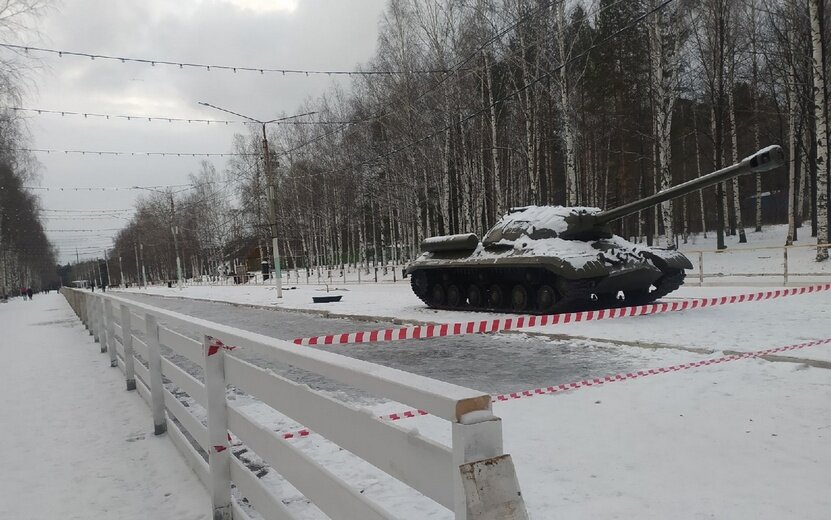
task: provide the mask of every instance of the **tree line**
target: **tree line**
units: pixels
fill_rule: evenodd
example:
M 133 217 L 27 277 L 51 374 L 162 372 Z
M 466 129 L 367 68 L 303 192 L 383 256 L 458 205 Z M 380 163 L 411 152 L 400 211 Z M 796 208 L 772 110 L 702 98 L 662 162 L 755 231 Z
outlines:
M 829 26 L 826 0 L 607 0 L 566 2 L 551 0 L 391 0 L 383 13 L 376 53 L 365 65 L 367 69 L 404 71 L 398 74 L 361 76 L 298 108 L 298 112 L 315 112 L 316 124 L 269 126 L 268 132 L 282 268 L 401 263 L 417 256 L 421 239 L 434 235 L 473 232 L 481 235 L 509 208 L 537 203 L 611 208 L 734 163 L 767 144 L 781 144 L 788 153 L 788 166 L 769 174 L 743 177 L 617 221 L 615 231 L 625 237 L 671 247 L 695 233 L 716 233 L 719 248 L 728 234 L 745 243 L 766 224 L 788 222 L 788 243 L 803 239 L 828 244 L 827 58 Z M 220 172 L 205 162 L 191 178 L 195 188 L 184 193 L 153 193 L 139 202 L 135 218 L 115 242 L 122 257 L 142 244 L 154 276 L 174 278 L 177 248 L 186 274 L 214 273 L 228 259 L 270 258 L 268 184 L 260 134 L 235 135 L 231 145 L 236 155 Z M 817 247 L 817 261 L 828 259 L 828 249 Z M 130 260 L 134 274 L 139 260 Z
M 46 235 L 40 219 L 40 201 L 35 195 L 26 190 L 25 184 L 35 181 L 38 164 L 30 154 L 18 151 L 27 138 L 26 128 L 15 112 L 5 107 L 18 106 L 26 85 L 27 63 L 14 55 L 0 57 L 0 295 L 13 294 L 22 287 L 30 287 L 35 291 L 59 285 L 56 269 L 56 254 Z M 8 0 L 0 4 L 0 38 L 15 40 L 19 35 L 33 31 L 32 22 L 49 6 L 44 0 Z

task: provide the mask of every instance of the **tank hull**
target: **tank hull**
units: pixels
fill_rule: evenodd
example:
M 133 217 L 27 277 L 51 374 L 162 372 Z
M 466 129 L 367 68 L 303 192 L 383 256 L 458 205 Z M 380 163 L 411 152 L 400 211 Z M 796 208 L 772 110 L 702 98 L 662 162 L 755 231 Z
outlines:
M 547 239 L 548 244 L 517 243 L 512 247 L 486 248 L 480 244 L 477 248 L 454 251 L 443 250 L 426 252 L 407 268 L 414 293 L 431 308 L 461 310 L 542 314 L 646 303 L 664 296 L 683 284 L 684 270 L 692 267 L 688 259 L 675 251 L 642 247 L 615 236 L 590 243 Z M 546 254 L 539 254 L 541 246 Z M 559 248 L 560 254 L 551 254 Z

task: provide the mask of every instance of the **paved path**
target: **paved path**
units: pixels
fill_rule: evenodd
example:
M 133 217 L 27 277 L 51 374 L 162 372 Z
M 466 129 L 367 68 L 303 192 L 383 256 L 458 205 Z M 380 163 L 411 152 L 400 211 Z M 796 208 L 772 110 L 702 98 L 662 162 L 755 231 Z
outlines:
M 167 436 L 153 437 L 150 410 L 137 393 L 126 391 L 122 372 L 109 366 L 109 359 L 91 339 L 62 296 L 54 294 L 36 295 L 32 301 L 13 300 L 0 306 L 0 422 L 3 440 L 0 444 L 0 518 L 20 520 L 73 519 L 148 519 L 193 520 L 210 518 L 210 500 L 204 488 Z
M 621 372 L 654 365 L 659 354 L 644 349 L 622 348 L 609 341 L 600 343 L 589 340 L 555 339 L 514 334 L 490 334 L 436 338 L 385 343 L 337 345 L 297 348 L 318 348 L 491 393 L 511 392 Z M 177 312 L 286 340 L 301 336 L 368 330 L 394 326 L 388 322 L 369 322 L 319 316 L 295 311 L 260 309 L 229 304 L 119 292 L 113 294 Z M 325 379 L 275 366 L 265 359 L 248 359 L 253 362 L 325 390 L 340 390 Z M 696 359 L 695 354 L 685 353 L 679 358 L 676 353 L 660 353 L 663 359 Z

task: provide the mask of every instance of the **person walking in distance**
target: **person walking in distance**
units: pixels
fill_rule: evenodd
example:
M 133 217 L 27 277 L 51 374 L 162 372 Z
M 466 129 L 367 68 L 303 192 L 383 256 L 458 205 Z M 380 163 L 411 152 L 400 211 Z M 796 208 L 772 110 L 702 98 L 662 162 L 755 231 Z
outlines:
M 33 292 L 32 288 L 30 287 L 29 286 L 26 290 L 26 295 L 27 295 L 29 300 L 32 300 Z

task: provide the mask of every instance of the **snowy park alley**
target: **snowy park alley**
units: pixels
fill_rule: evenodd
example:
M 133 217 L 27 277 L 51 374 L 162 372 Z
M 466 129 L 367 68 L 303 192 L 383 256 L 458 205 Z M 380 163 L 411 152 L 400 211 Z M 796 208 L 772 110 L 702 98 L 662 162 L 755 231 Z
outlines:
M 795 350 L 782 360 L 745 359 L 549 395 L 494 403 L 494 412 L 503 419 L 505 450 L 514 457 L 520 485 L 532 518 L 718 517 L 728 510 L 739 518 L 825 518 L 831 504 L 824 486 L 831 476 L 831 411 L 827 406 L 831 393 L 827 365 L 831 360 L 831 344 Z M 7 357 L 0 376 L 3 416 L 14 441 L 0 456 L 5 478 L 0 487 L 5 518 L 50 518 L 60 509 L 71 518 L 140 518 L 152 507 L 158 518 L 209 518 L 209 501 L 201 484 L 166 437 L 154 437 L 149 410 L 137 394 L 125 391 L 123 373 L 112 367 L 60 295 L 52 294 L 28 302 L 14 300 L 0 308 L 3 351 Z M 500 334 L 465 338 L 472 346 L 428 340 L 373 345 L 340 352 L 413 371 L 490 392 L 515 391 L 595 377 L 717 358 L 726 351 L 755 351 L 829 337 L 828 292 L 723 307 L 553 327 L 530 334 Z M 298 313 L 231 306 L 227 304 L 142 296 L 141 301 L 288 338 L 314 327 L 330 327 L 319 332 L 372 329 L 377 325 Z M 405 512 L 405 518 L 450 518 L 451 513 L 377 475 L 364 463 L 353 463 L 327 440 L 313 433 L 294 441 L 305 451 L 344 471 L 381 503 Z M 449 430 L 431 415 L 401 422 L 438 442 L 448 442 Z M 402 405 L 348 396 L 378 415 L 399 410 Z M 684 288 L 677 297 L 740 293 L 742 289 Z M 288 503 L 304 518 L 317 518 L 299 498 L 288 495 Z M 262 411 L 278 432 L 302 427 Z M 385 288 L 393 301 L 403 298 L 407 287 L 400 284 Z M 501 357 L 501 373 L 486 359 Z M 546 370 L 528 370 L 548 359 Z M 472 355 L 476 344 L 483 349 L 481 357 Z M 232 299 L 234 287 L 227 287 L 225 299 Z M 350 296 L 357 296 L 364 288 L 353 287 Z M 416 359 L 401 351 L 416 349 Z

